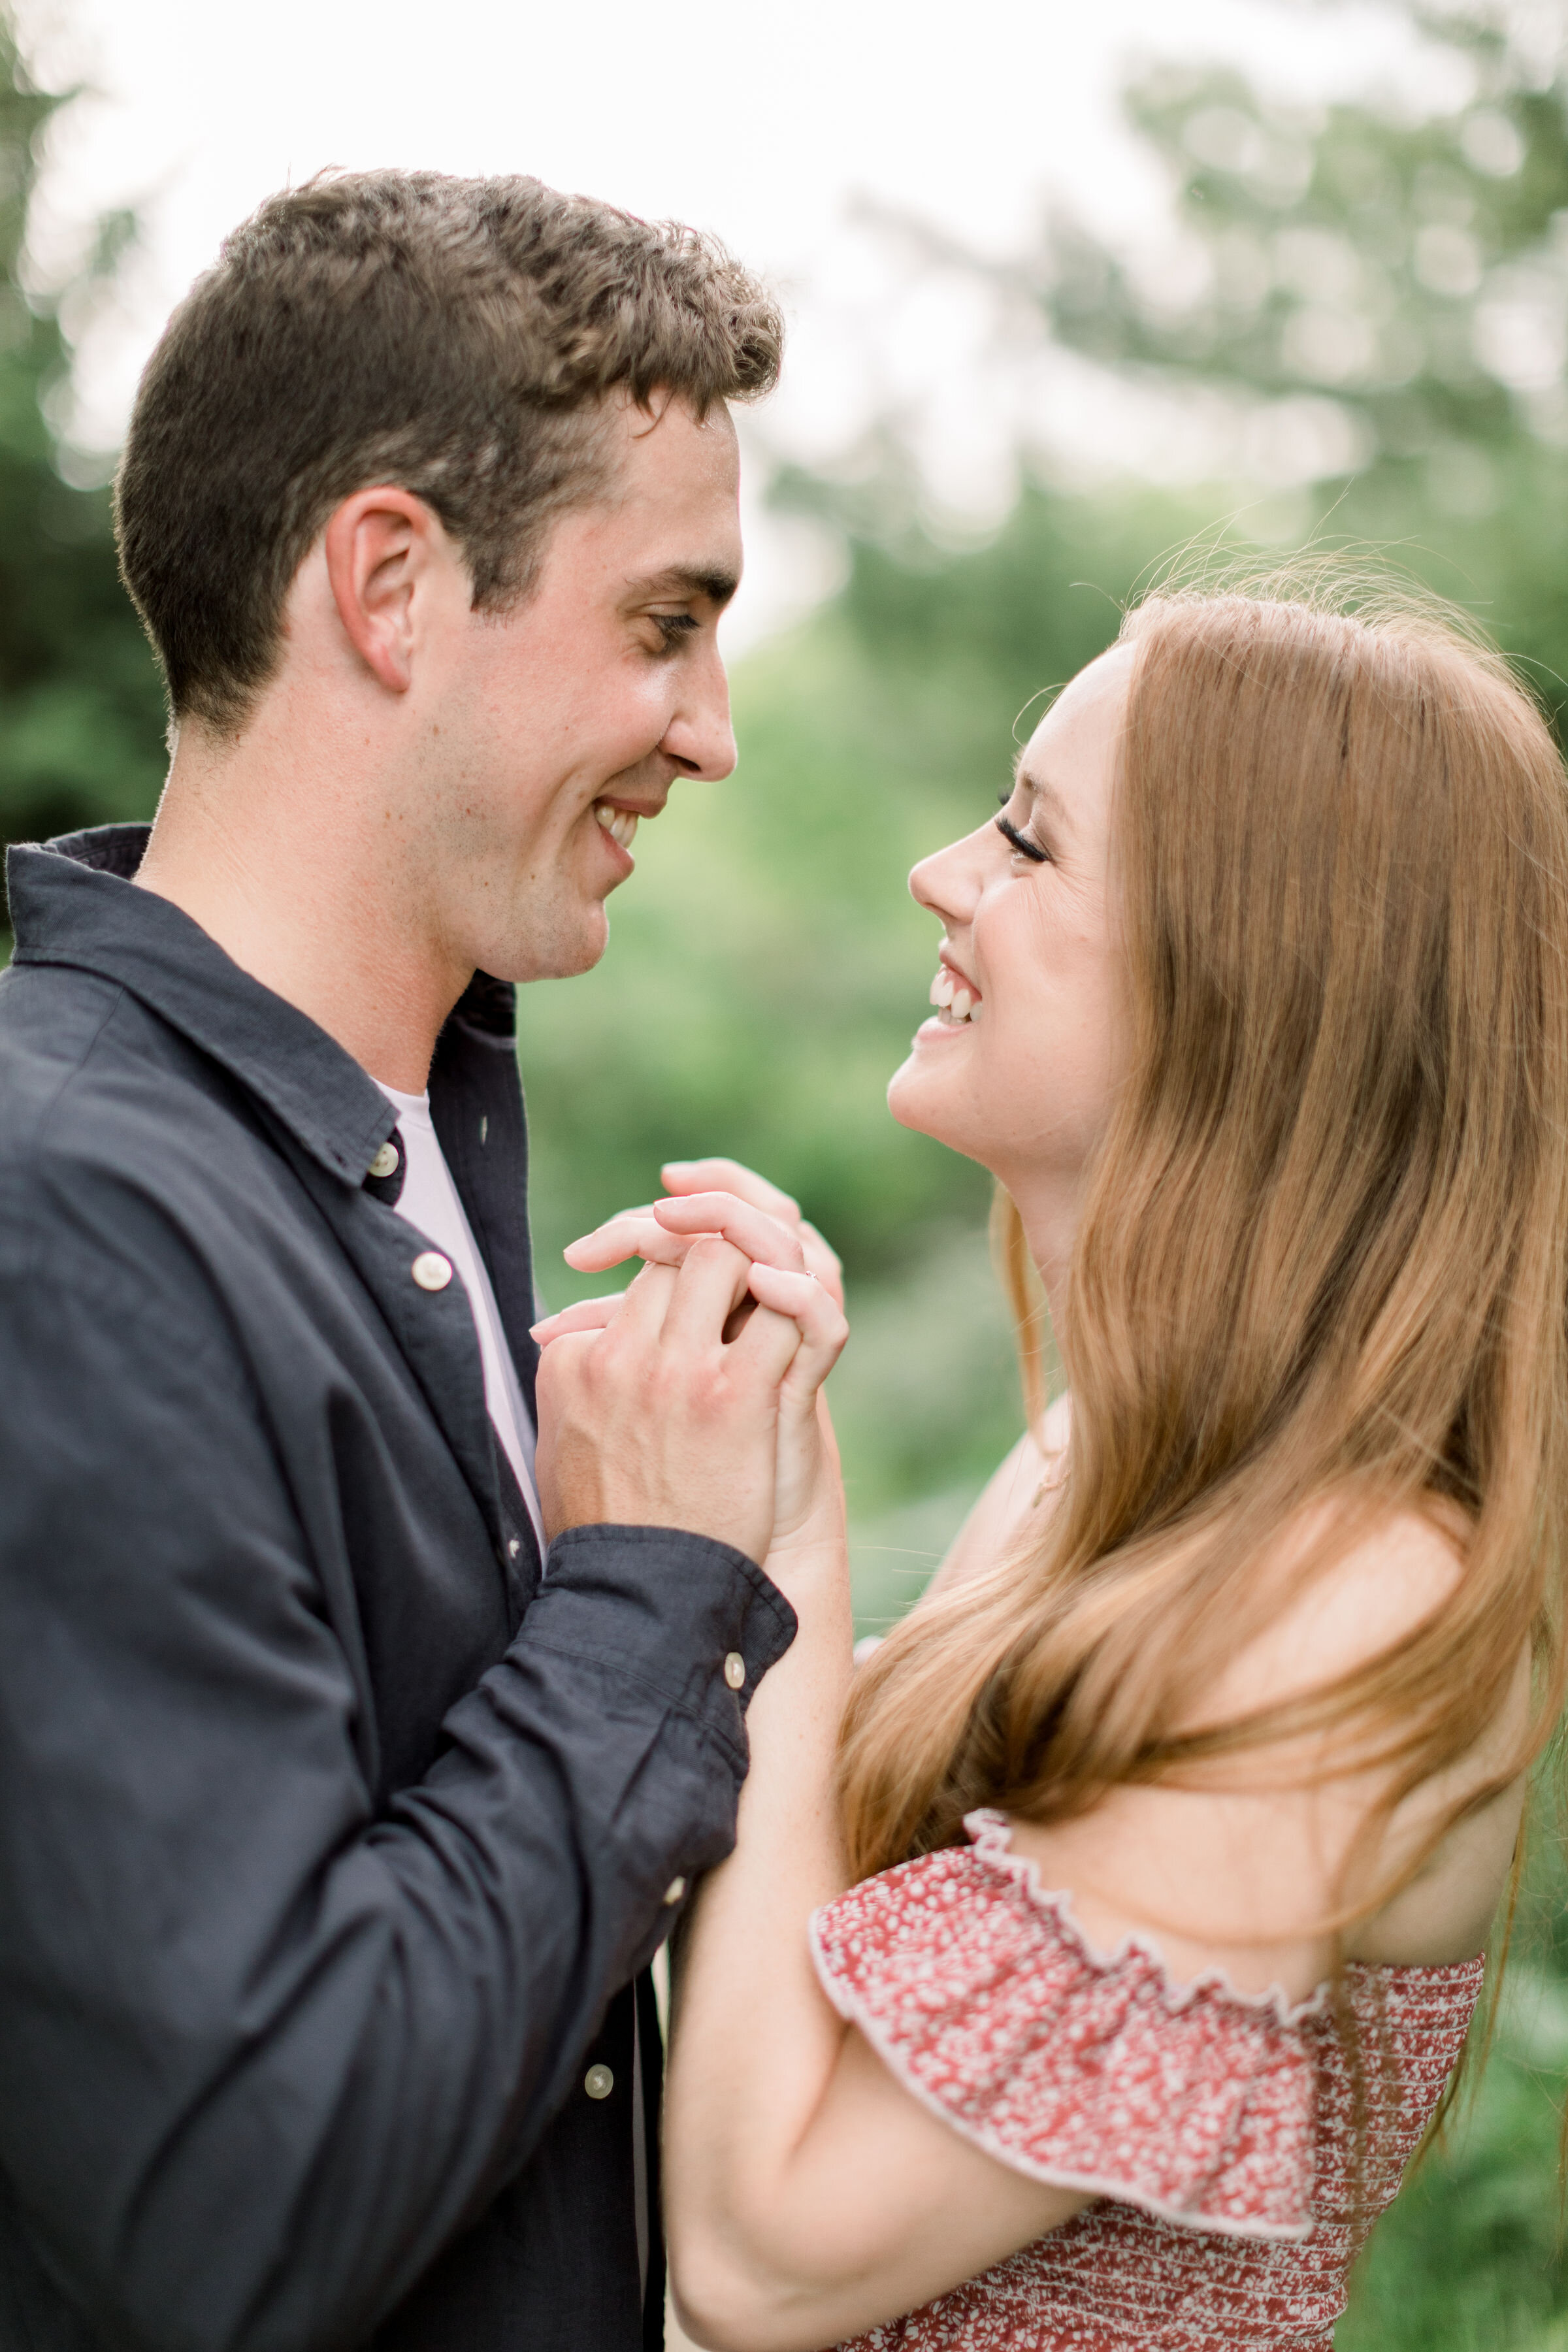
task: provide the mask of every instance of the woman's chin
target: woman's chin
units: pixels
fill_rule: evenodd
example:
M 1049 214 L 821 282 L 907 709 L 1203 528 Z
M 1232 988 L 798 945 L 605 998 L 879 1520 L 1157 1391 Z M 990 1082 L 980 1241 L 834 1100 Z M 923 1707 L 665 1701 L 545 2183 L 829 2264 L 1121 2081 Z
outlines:
M 913 1131 L 921 1133 L 969 1157 L 969 1147 L 956 1129 L 963 1124 L 951 1089 L 918 1046 L 890 1077 L 886 1098 L 890 1114 L 898 1123 Z

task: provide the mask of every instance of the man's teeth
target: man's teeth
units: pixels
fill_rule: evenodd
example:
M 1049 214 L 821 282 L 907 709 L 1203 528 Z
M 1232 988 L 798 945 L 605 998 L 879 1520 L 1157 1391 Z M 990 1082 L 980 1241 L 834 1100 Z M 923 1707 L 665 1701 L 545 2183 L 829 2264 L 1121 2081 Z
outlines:
M 981 1018 L 982 1002 L 969 988 L 959 982 L 946 966 L 942 966 L 932 982 L 929 1000 L 938 1010 L 944 1025 L 961 1025 L 967 1022 L 972 1024 Z
M 639 820 L 636 813 L 617 809 L 605 803 L 596 803 L 595 806 L 595 814 L 599 824 L 624 850 L 629 851 L 637 833 Z

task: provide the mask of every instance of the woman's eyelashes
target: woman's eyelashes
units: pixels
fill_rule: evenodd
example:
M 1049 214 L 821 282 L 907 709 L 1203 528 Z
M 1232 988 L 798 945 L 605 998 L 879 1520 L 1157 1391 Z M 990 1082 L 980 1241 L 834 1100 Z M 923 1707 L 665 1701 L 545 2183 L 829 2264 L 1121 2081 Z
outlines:
M 1049 862 L 1049 852 L 1019 830 L 1005 814 L 1005 802 L 1012 794 L 1004 795 L 1004 810 L 994 821 L 997 828 L 1017 853 L 1033 862 L 1039 863 Z

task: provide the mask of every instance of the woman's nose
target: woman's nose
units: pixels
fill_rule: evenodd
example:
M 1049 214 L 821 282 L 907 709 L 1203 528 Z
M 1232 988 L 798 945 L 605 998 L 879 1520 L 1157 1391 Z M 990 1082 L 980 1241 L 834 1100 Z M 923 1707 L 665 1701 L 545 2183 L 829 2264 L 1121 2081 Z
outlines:
M 969 923 L 986 880 L 987 853 L 994 838 L 990 826 L 984 825 L 921 861 L 910 872 L 908 887 L 916 901 L 949 927 Z

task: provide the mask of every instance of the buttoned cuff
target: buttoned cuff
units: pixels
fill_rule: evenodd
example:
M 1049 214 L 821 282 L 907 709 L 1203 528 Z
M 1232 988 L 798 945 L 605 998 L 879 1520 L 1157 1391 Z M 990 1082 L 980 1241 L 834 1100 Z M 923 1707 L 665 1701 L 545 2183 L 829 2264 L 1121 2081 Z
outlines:
M 551 1543 L 543 1582 L 524 1622 L 550 1645 L 587 1649 L 606 1667 L 623 1670 L 725 1738 L 744 1768 L 746 1752 L 743 1710 L 762 1676 L 787 1650 L 798 1628 L 795 1611 L 762 1569 L 737 1549 L 693 1532 L 651 1527 L 595 1524 L 569 1529 Z

